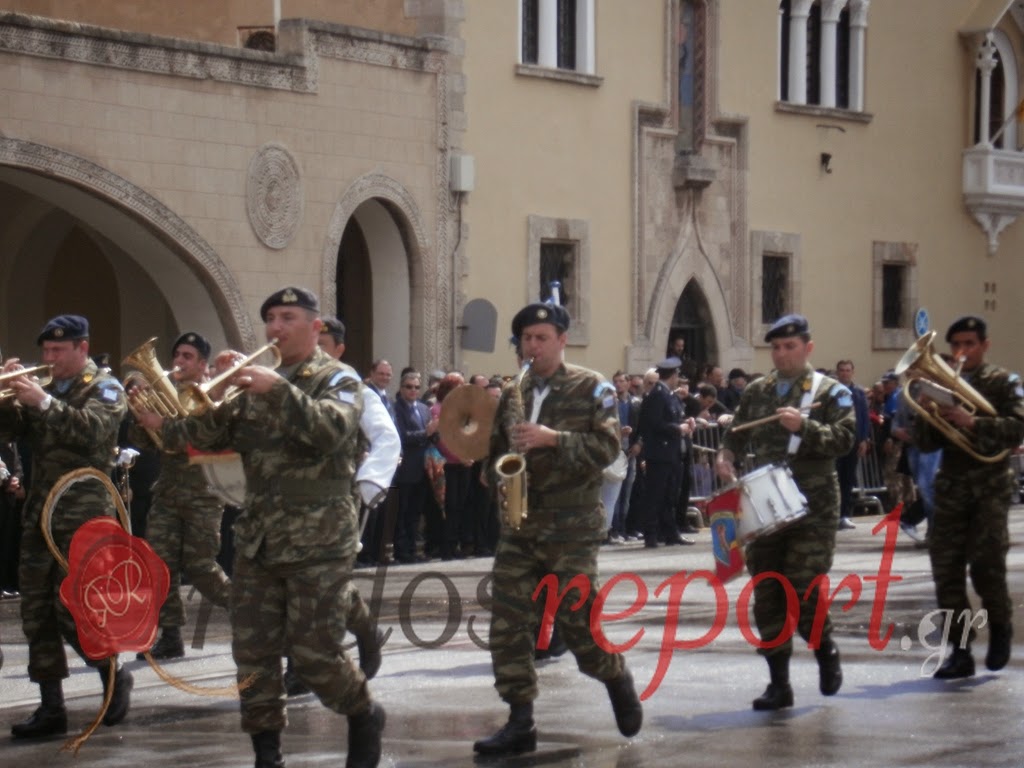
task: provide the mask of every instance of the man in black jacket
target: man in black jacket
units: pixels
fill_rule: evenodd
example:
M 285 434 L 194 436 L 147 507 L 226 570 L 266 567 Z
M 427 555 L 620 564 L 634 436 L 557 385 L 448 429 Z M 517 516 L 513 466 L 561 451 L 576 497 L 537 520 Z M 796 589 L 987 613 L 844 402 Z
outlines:
M 639 418 L 639 433 L 646 465 L 646 488 L 641 500 L 643 514 L 645 547 L 656 548 L 661 537 L 668 545 L 693 544 L 693 540 L 680 535 L 675 519 L 675 509 L 680 486 L 683 457 L 683 437 L 692 429 L 692 422 L 684 421 L 681 403 L 673 393 L 679 378 L 680 359 L 671 357 L 656 365 L 659 380 L 642 402 Z

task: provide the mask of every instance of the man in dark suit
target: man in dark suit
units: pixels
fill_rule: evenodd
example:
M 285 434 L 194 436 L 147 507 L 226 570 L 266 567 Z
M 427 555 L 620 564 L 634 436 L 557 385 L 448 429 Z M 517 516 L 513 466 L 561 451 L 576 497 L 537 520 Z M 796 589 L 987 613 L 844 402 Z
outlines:
M 394 403 L 395 421 L 401 439 L 402 449 L 402 459 L 395 476 L 399 494 L 399 507 L 394 540 L 395 559 L 402 564 L 416 561 L 416 538 L 418 526 L 431 490 L 424 464 L 427 448 L 435 438 L 438 422 L 430 417 L 430 409 L 419 400 L 421 385 L 420 375 L 414 371 L 402 376 L 399 393 Z
M 646 548 L 656 548 L 662 535 L 668 545 L 695 543 L 692 539 L 680 535 L 674 515 L 680 487 L 683 456 L 683 436 L 692 429 L 692 421 L 684 421 L 681 402 L 673 393 L 679 378 L 680 359 L 671 356 L 656 366 L 658 381 L 642 402 L 639 417 L 639 433 L 646 464 L 646 487 L 641 502 L 644 518 L 644 538 Z

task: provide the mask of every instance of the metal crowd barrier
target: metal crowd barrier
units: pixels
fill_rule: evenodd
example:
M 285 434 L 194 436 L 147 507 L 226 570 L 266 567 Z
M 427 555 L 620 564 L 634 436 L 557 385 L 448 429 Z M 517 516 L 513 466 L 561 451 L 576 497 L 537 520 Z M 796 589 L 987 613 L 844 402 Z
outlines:
M 692 435 L 692 451 L 690 503 L 703 512 L 707 501 L 719 491 L 723 484 L 714 471 L 714 458 L 720 446 L 723 429 L 714 422 L 697 426 Z M 878 515 L 885 511 L 881 498 L 887 493 L 882 466 L 874 451 L 870 450 L 858 462 L 856 484 L 854 488 L 855 505 L 859 507 L 872 507 Z M 744 460 L 743 474 L 754 469 L 753 456 L 748 455 Z M 1015 455 L 1013 459 L 1020 468 L 1020 473 L 1024 476 L 1024 455 Z
M 883 514 L 885 510 L 881 499 L 887 492 L 882 464 L 872 445 L 865 455 L 858 460 L 856 485 L 853 490 L 854 498 L 854 507 L 871 506 L 877 514 Z

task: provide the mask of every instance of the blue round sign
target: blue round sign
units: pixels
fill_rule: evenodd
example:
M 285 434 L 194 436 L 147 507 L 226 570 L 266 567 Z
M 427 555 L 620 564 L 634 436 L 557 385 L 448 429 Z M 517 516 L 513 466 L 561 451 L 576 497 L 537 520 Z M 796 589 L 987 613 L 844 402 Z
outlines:
M 928 312 L 926 308 L 922 307 L 916 311 L 914 322 L 916 332 L 918 336 L 924 336 L 929 330 L 930 322 Z

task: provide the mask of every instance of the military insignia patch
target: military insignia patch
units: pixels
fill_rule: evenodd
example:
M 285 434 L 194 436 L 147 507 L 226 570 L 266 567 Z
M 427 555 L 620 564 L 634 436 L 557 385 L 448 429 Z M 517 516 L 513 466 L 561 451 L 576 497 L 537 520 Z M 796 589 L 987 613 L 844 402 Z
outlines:
M 284 303 L 294 303 L 298 301 L 298 298 L 296 294 L 293 290 L 289 288 L 282 295 L 280 300 Z

